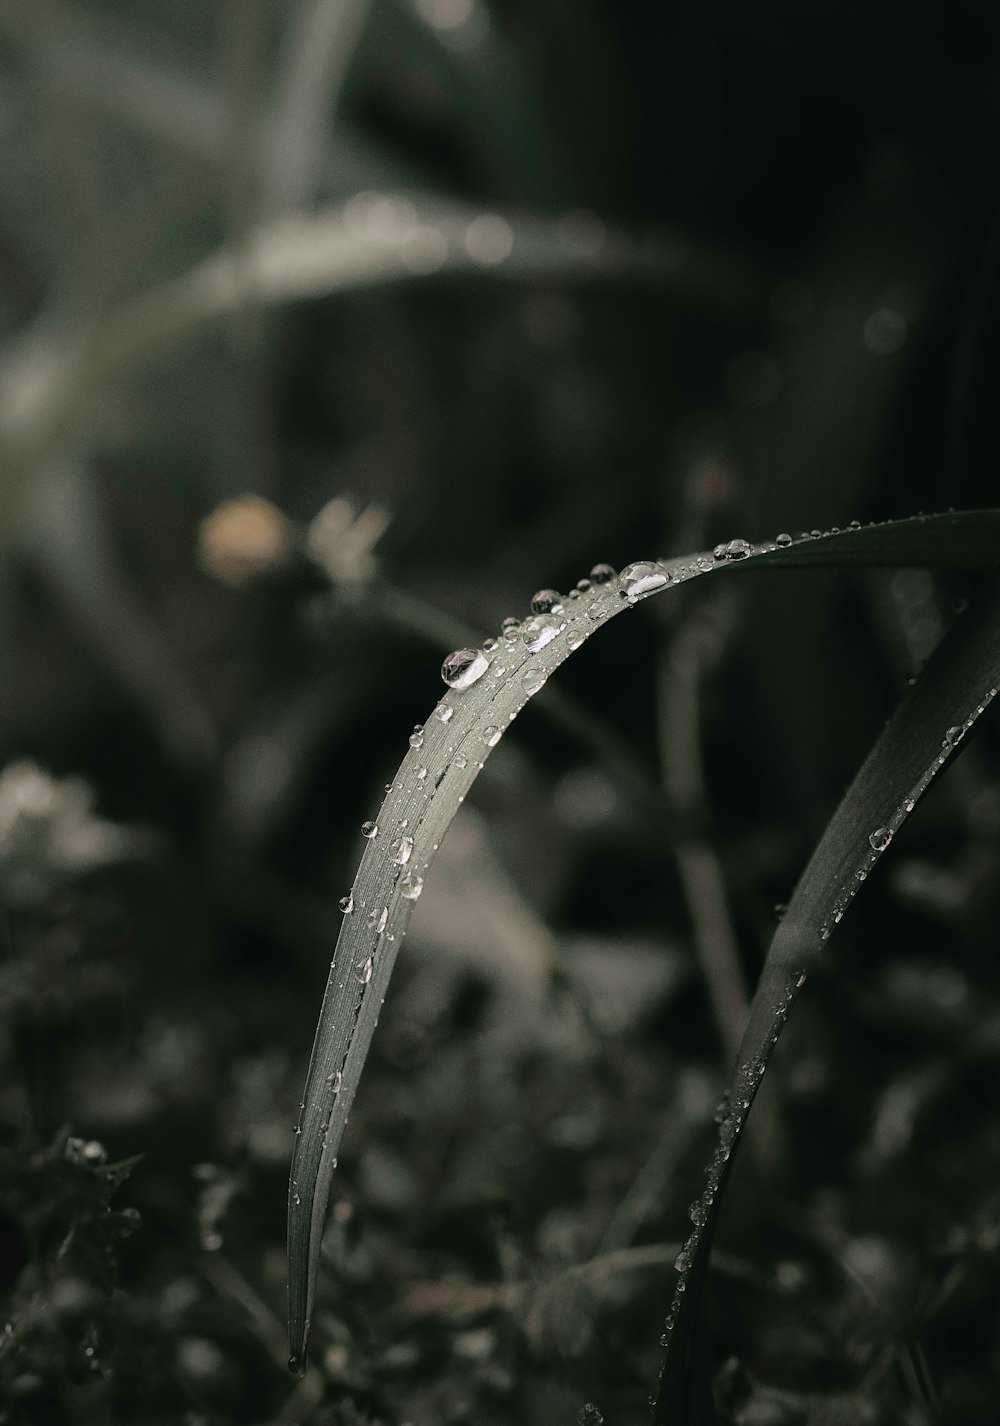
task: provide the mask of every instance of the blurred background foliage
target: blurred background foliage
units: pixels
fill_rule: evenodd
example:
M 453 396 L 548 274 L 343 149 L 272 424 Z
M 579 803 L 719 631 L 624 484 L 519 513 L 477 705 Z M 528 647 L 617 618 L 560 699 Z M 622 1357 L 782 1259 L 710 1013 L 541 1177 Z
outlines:
M 735 1031 L 776 915 L 845 784 L 903 686 L 975 589 L 926 575 L 754 575 L 739 591 L 664 600 L 580 655 L 498 749 L 440 855 L 399 967 L 341 1157 L 314 1326 L 314 1370 L 299 1384 L 284 1372 L 284 1209 L 291 1128 L 330 950 L 367 817 L 418 719 L 438 696 L 440 655 L 496 630 L 542 584 L 568 588 L 593 565 L 928 509 L 996 503 L 993 431 L 1000 227 L 981 140 L 996 131 L 1000 11 L 972 1 L 904 15 L 894 6 L 516 0 L 0 0 L 0 899 L 3 903 L 0 1009 L 0 1422 L 536 1424 L 645 1421 L 661 1321 Z M 720 1422 L 994 1422 L 998 1385 L 996 1080 L 1000 1017 L 996 945 L 1000 784 L 988 734 L 948 774 L 870 889 L 789 1028 L 726 1214 L 712 1360 Z

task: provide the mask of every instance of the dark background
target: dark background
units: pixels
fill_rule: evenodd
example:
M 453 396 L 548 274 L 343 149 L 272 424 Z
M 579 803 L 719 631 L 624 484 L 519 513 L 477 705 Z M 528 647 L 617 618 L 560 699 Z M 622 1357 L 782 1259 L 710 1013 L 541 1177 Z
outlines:
M 443 848 L 404 949 L 341 1154 L 304 1384 L 284 1371 L 284 1212 L 291 1133 L 329 957 L 362 843 L 357 831 L 442 688 L 436 669 L 449 648 L 490 635 L 542 585 L 566 590 L 592 566 L 709 548 L 716 542 L 996 502 L 998 10 L 984 5 L 714 4 L 405 0 L 76 3 L 0 0 L 0 1057 L 0 1423 L 565 1423 L 645 1421 L 663 1316 L 740 1017 L 713 1015 L 700 967 L 721 935 L 752 988 L 776 918 L 832 809 L 905 685 L 977 586 L 914 571 L 859 576 L 772 571 L 666 598 L 602 635 L 559 675 L 578 732 L 567 732 L 546 689 L 495 752 Z M 995 1422 L 997 1393 L 997 858 L 1000 806 L 995 735 L 988 728 L 921 808 L 837 935 L 787 1031 L 725 1213 L 708 1362 L 720 1422 Z M 686 882 L 666 816 L 696 748 L 705 776 L 683 802 L 685 837 L 710 872 Z M 495 263 L 470 261 L 463 236 L 484 213 L 503 218 L 513 251 Z M 422 273 L 391 233 L 415 225 L 446 254 Z M 206 279 L 234 252 L 235 299 Z M 321 269 L 307 297 L 294 294 L 304 251 Z M 253 283 L 253 254 L 268 243 L 272 288 Z

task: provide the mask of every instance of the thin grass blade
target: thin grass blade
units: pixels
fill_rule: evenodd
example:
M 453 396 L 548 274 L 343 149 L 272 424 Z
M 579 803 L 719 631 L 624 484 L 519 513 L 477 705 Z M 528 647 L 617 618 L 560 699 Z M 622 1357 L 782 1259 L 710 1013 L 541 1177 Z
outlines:
M 880 735 L 825 830 L 795 890 L 770 945 L 739 1050 L 731 1086 L 721 1106 L 719 1144 L 708 1168 L 705 1193 L 692 1207 L 693 1231 L 677 1259 L 679 1276 L 667 1323 L 667 1345 L 655 1417 L 656 1426 L 711 1418 L 695 1368 L 697 1322 L 714 1232 L 733 1157 L 771 1054 L 809 970 L 855 896 L 930 783 L 968 737 L 996 696 L 1000 677 L 1000 586 L 996 586 L 948 633 Z M 897 529 L 890 543 L 899 548 Z
M 1000 565 L 1000 510 L 933 515 L 789 541 L 787 536 L 755 546 L 737 539 L 708 553 L 672 560 L 639 562 L 615 576 L 604 573 L 551 610 L 531 617 L 483 661 L 504 664 L 502 677 L 491 667 L 462 690 L 451 689 L 422 728 L 417 730 L 374 822 L 364 825 L 368 837 L 331 966 L 308 1072 L 292 1159 L 288 1209 L 289 1339 L 292 1368 L 303 1368 L 327 1201 L 341 1139 L 398 951 L 434 855 L 487 757 L 518 713 L 563 661 L 608 621 L 649 597 L 700 576 L 772 565 L 903 565 L 980 569 Z

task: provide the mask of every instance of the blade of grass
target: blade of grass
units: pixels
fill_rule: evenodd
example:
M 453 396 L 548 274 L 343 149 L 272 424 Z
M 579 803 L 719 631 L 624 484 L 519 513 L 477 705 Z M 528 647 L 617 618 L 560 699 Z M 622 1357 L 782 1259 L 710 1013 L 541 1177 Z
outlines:
M 698 1309 L 720 1205 L 735 1151 L 766 1066 L 808 970 L 856 894 L 923 793 L 995 697 L 1000 676 L 1000 588 L 996 587 L 946 635 L 882 732 L 828 824 L 798 884 L 770 945 L 741 1044 L 728 1099 L 724 1100 L 718 1148 L 709 1167 L 706 1192 L 691 1211 L 695 1227 L 678 1260 L 679 1277 L 667 1324 L 668 1341 L 655 1416 L 656 1425 L 704 1418 L 693 1369 Z
M 719 302 L 753 309 L 764 295 L 762 280 L 726 258 L 706 255 L 667 235 L 641 247 L 624 234 L 610 235 L 598 251 L 583 252 L 567 243 L 560 221 L 531 215 L 484 213 L 481 208 L 426 194 L 410 196 L 365 194 L 316 215 L 293 214 L 263 225 L 241 244 L 221 249 L 183 274 L 126 300 L 96 324 L 68 327 L 47 313 L 0 363 L 0 437 L 11 458 L 22 467 L 33 464 L 71 428 L 98 389 L 158 359 L 178 341 L 252 303 L 273 306 L 448 274 L 475 274 L 513 282 L 550 281 L 569 283 L 615 280 L 660 283 L 677 294 L 714 307 Z
M 1000 510 L 927 516 L 755 547 L 737 540 L 708 554 L 629 567 L 616 580 L 593 584 L 541 619 L 551 641 L 533 653 L 522 640 L 512 641 L 503 654 L 504 676 L 483 676 L 462 691 L 451 690 L 412 741 L 374 823 L 366 825 L 367 840 L 330 970 L 309 1067 L 291 1164 L 288 1213 L 289 1289 L 289 1337 L 292 1369 L 303 1370 L 323 1223 L 340 1143 L 398 950 L 433 856 L 490 752 L 513 719 L 554 670 L 599 627 L 648 596 L 702 575 L 788 562 L 789 566 L 918 564 L 930 567 L 989 568 L 1000 562 Z
M 353 57 L 372 8 L 372 0 L 299 0 L 289 20 L 275 80 L 270 127 L 261 182 L 263 211 L 269 213 L 298 208 L 312 198 L 323 167 L 325 143 Z

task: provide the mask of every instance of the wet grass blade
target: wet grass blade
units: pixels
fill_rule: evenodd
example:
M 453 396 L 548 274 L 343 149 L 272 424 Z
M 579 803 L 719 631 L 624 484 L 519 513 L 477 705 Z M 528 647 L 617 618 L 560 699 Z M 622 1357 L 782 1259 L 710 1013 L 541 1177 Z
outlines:
M 288 1210 L 289 1340 L 293 1368 L 303 1367 L 328 1196 L 341 1140 L 398 950 L 433 857 L 485 760 L 515 717 L 561 663 L 606 622 L 650 596 L 700 576 L 771 565 L 903 565 L 979 569 L 1000 565 L 1000 510 L 921 517 L 793 540 L 786 536 L 755 546 L 736 539 L 708 554 L 632 564 L 617 577 L 606 566 L 595 568 L 593 580 L 552 608 L 528 617 L 496 651 L 480 656 L 484 675 L 490 660 L 504 665 L 503 676 L 480 676 L 461 690 L 450 690 L 423 727 L 417 730 L 374 823 L 365 823 L 366 844 L 332 962 L 309 1067 L 292 1160 Z
M 717 1218 L 733 1157 L 768 1060 L 809 970 L 855 896 L 924 792 L 994 699 L 1000 682 L 1000 587 L 996 586 L 951 629 L 880 735 L 827 826 L 797 886 L 770 945 L 738 1054 L 732 1083 L 720 1111 L 722 1119 L 718 1146 L 707 1172 L 707 1190 L 691 1209 L 694 1228 L 677 1261 L 680 1274 L 667 1323 L 667 1347 L 655 1417 L 656 1426 L 712 1419 L 694 1366 L 698 1315 Z

